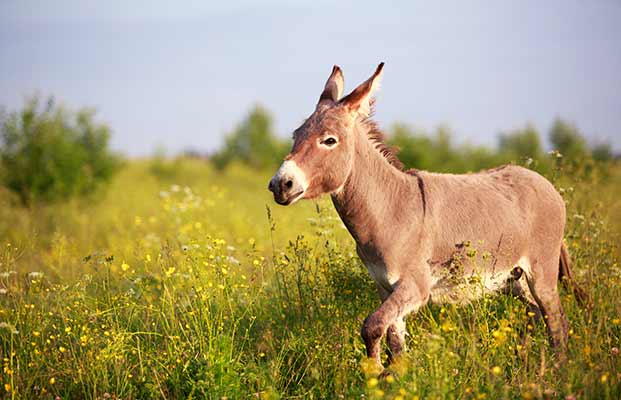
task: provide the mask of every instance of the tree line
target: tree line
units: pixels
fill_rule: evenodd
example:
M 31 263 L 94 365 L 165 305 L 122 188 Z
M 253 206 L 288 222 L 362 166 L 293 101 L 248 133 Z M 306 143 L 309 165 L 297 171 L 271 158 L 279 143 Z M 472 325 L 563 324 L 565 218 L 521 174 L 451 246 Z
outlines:
M 511 162 L 524 164 L 544 173 L 550 170 L 556 163 L 556 158 L 563 157 L 568 165 L 582 164 L 585 160 L 600 163 L 611 161 L 616 157 L 609 143 L 590 145 L 575 125 L 558 117 L 549 129 L 547 137 L 551 151 L 546 151 L 540 134 L 532 124 L 526 124 L 524 128 L 498 133 L 496 147 L 467 144 L 458 144 L 454 141 L 452 133 L 448 127 L 440 126 L 430 133 L 415 129 L 403 123 L 396 123 L 387 130 L 387 142 L 399 150 L 399 158 L 407 167 L 440 172 L 453 172 L 457 173 L 475 171 Z M 272 117 L 266 109 L 260 106 L 255 106 L 238 126 L 226 135 L 222 148 L 210 157 L 216 167 L 222 169 L 234 161 L 241 162 L 257 169 L 270 168 L 280 163 L 283 157 L 290 149 L 292 142 L 288 139 L 281 139 L 275 135 Z
M 36 202 L 52 202 L 93 193 L 108 182 L 123 164 L 123 159 L 109 148 L 110 130 L 108 126 L 95 120 L 95 112 L 91 109 L 70 110 L 56 103 L 52 96 L 44 102 L 35 97 L 27 101 L 21 110 L 10 112 L 0 109 L 0 184 L 17 195 L 23 206 Z M 525 165 L 545 174 L 553 170 L 562 158 L 565 166 L 572 168 L 593 169 L 617 158 L 609 144 L 590 145 L 575 125 L 558 118 L 550 128 L 547 135 L 552 153 L 546 152 L 539 132 L 530 124 L 520 129 L 499 133 L 496 147 L 456 143 L 449 129 L 442 125 L 430 133 L 414 129 L 406 124 L 396 123 L 387 130 L 389 144 L 399 149 L 399 157 L 406 167 L 442 172 L 469 172 L 513 162 Z M 291 140 L 278 137 L 274 131 L 273 117 L 264 107 L 256 106 L 248 114 L 225 138 L 221 148 L 206 158 L 220 171 L 233 162 L 242 163 L 254 169 L 274 169 L 291 149 Z M 168 161 L 162 151 L 153 156 L 150 172 L 159 179 L 175 179 L 181 172 L 179 160 Z M 194 151 L 185 155 L 195 156 L 201 153 Z

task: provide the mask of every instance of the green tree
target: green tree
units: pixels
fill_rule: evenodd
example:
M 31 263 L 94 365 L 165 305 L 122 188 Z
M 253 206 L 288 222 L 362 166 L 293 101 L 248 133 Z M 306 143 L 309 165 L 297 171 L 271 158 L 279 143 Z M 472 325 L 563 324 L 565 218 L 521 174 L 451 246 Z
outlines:
M 551 127 L 549 135 L 550 141 L 554 149 L 559 151 L 563 156 L 569 159 L 582 159 L 588 152 L 588 147 L 585 139 L 580 133 L 575 125 L 558 118 L 557 118 Z
M 608 143 L 601 143 L 594 145 L 591 149 L 592 156 L 595 161 L 604 162 L 611 161 L 614 157 L 613 151 L 611 145 Z
M 407 167 L 433 171 L 448 172 L 461 172 L 474 171 L 495 166 L 498 162 L 498 158 L 495 152 L 487 147 L 464 144 L 460 146 L 456 146 L 452 143 L 450 129 L 445 126 L 438 127 L 432 137 L 423 132 L 416 132 L 406 125 L 398 123 L 391 128 L 389 143 L 399 149 L 399 158 Z
M 534 159 L 538 159 L 542 158 L 543 152 L 539 133 L 536 130 L 530 123 L 524 128 L 511 131 L 507 133 L 500 134 L 499 139 L 498 148 L 501 153 L 505 153 L 511 157 L 521 158 L 525 158 L 529 157 Z
M 389 140 L 390 144 L 399 149 L 399 158 L 407 168 L 427 169 L 431 169 L 435 162 L 435 154 L 432 150 L 433 144 L 432 140 L 426 135 L 413 132 L 411 128 L 405 124 L 397 123 L 391 129 L 391 135 Z
M 110 152 L 108 145 L 110 134 L 108 126 L 93 122 L 94 111 L 85 108 L 74 113 L 56 105 L 53 98 L 49 98 L 45 105 L 41 106 L 39 99 L 35 97 L 28 101 L 22 110 L 10 113 L 2 112 L 0 116 L 0 161 L 2 173 L 0 177 L 2 184 L 16 193 L 25 205 L 38 200 L 50 201 L 65 199 L 77 194 L 85 194 L 91 192 L 102 183 L 108 181 L 119 165 L 119 158 Z
M 281 161 L 282 157 L 287 153 L 288 146 L 274 135 L 272 126 L 273 124 L 271 116 L 265 109 L 260 106 L 255 106 L 241 124 L 234 130 L 226 136 L 224 147 L 218 152 L 211 157 L 215 166 L 220 169 L 224 168 L 235 159 L 255 168 L 261 169 L 272 166 Z

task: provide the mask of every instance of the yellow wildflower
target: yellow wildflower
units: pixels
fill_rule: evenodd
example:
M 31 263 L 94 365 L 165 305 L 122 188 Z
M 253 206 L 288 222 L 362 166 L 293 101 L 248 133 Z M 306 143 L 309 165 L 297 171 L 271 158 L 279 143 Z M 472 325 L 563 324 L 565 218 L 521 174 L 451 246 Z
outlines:
M 367 387 L 369 388 L 373 388 L 377 386 L 379 382 L 377 378 L 373 377 L 374 378 L 370 378 L 367 382 Z

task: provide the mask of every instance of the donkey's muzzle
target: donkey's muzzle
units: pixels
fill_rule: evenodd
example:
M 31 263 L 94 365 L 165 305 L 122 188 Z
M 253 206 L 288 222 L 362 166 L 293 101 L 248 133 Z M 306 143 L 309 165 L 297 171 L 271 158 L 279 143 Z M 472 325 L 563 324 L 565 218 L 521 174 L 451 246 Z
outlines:
M 289 205 L 301 198 L 305 191 L 305 182 L 304 175 L 300 176 L 300 172 L 293 162 L 286 161 L 272 178 L 269 183 L 268 188 L 273 194 L 276 202 L 282 205 Z
M 292 179 L 285 178 L 283 179 L 278 179 L 272 178 L 269 184 L 268 189 L 273 193 L 275 201 L 279 204 L 284 205 L 288 205 L 295 201 L 303 194 L 303 190 L 296 185 L 294 183 Z

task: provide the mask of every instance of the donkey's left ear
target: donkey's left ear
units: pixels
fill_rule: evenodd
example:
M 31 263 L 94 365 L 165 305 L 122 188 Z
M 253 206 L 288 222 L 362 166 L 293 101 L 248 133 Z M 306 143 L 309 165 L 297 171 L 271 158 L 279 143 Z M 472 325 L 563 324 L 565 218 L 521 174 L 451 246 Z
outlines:
M 344 105 L 351 111 L 356 113 L 364 117 L 368 117 L 370 115 L 371 111 L 372 98 L 375 92 L 379 89 L 384 64 L 383 62 L 379 64 L 374 73 L 369 79 L 361 84 L 348 95 L 339 102 Z
M 318 102 L 318 106 L 325 102 L 337 102 L 343 94 L 344 86 L 344 79 L 343 74 L 339 66 L 334 65 L 330 76 L 326 82 L 324 89 L 321 95 Z

